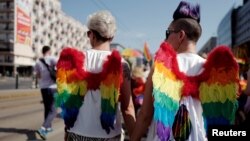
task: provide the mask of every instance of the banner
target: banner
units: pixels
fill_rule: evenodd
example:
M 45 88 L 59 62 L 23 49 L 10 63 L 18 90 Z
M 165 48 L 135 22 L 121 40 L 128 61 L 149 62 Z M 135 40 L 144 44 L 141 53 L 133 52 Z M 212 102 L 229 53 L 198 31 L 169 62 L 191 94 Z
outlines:
M 19 43 L 24 45 L 31 46 L 31 35 L 32 29 L 31 20 L 31 16 L 30 5 L 29 0 L 17 0 L 16 11 L 16 43 Z

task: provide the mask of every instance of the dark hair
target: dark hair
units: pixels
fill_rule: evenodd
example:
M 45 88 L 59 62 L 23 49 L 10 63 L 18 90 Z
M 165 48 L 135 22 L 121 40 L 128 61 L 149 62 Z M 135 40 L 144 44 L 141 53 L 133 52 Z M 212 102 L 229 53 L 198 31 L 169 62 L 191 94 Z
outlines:
M 179 18 L 181 19 L 174 20 L 172 23 L 173 26 L 176 31 L 183 30 L 184 30 L 186 35 L 188 39 L 192 41 L 197 42 L 201 35 L 202 31 L 200 24 L 195 20 L 188 18 Z
M 91 30 L 94 34 L 97 40 L 100 41 L 105 42 L 112 39 L 113 38 L 107 38 L 103 37 L 99 34 L 100 33 L 94 30 Z
M 44 54 L 50 50 L 50 47 L 48 46 L 43 46 L 42 51 L 43 55 Z
M 195 20 L 199 23 L 200 21 L 200 6 L 198 4 L 194 5 L 193 5 L 190 3 L 183 1 L 181 1 L 174 13 L 173 15 L 173 19 L 176 20 L 180 19 L 181 18 L 189 18 Z
M 186 35 L 188 39 L 192 41 L 197 42 L 201 35 L 202 31 L 200 24 L 199 25 L 200 19 L 200 7 L 198 4 L 194 5 L 193 5 L 190 3 L 183 1 L 181 1 L 174 13 L 173 16 L 173 22 L 171 23 L 175 30 L 177 31 L 184 30 Z

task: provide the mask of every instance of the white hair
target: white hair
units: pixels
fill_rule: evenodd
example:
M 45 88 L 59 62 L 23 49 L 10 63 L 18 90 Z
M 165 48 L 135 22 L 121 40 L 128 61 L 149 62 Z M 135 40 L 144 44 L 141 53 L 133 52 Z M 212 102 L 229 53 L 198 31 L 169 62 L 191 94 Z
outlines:
M 89 14 L 87 25 L 90 30 L 94 30 L 98 32 L 102 37 L 107 38 L 113 38 L 115 34 L 116 30 L 116 23 L 115 19 L 109 11 L 103 10 L 105 11 L 99 11 L 90 15 Z

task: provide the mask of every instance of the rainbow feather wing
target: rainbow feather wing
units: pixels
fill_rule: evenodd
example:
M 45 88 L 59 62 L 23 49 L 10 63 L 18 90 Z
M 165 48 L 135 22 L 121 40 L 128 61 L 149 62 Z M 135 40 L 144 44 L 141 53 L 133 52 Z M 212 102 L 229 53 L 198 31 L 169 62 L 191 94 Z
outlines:
M 179 75 L 177 63 L 176 56 L 175 52 L 173 51 L 171 47 L 168 43 L 164 42 L 157 53 L 155 60 L 155 64 L 154 73 L 152 77 L 153 83 L 154 108 L 154 120 L 156 121 L 157 125 L 157 134 L 161 141 L 164 141 L 169 140 L 171 131 L 175 116 L 179 108 L 179 103 L 181 96 L 182 89 L 184 82 L 177 78 L 178 73 Z
M 83 102 L 83 98 L 87 90 L 87 85 L 86 81 L 83 81 L 85 72 L 82 69 L 84 57 L 83 54 L 75 49 L 70 48 L 66 48 L 61 52 L 60 57 L 57 66 L 57 84 L 58 94 L 56 97 L 56 105 L 62 109 L 62 116 L 64 120 L 65 124 L 67 128 L 73 127 L 74 123 L 76 119 L 80 108 Z
M 211 53 L 208 57 L 207 61 L 204 66 L 204 71 L 202 74 L 202 82 L 199 87 L 200 97 L 203 109 L 203 116 L 205 117 L 207 126 L 214 125 L 230 125 L 234 124 L 235 117 L 235 113 L 238 105 L 237 100 L 237 95 L 240 91 L 239 86 L 238 66 L 234 59 L 234 58 L 228 47 L 222 47 L 218 47 L 213 51 Z
M 114 129 L 114 125 L 113 127 L 115 121 L 116 109 L 118 101 L 120 86 L 122 80 L 121 75 L 122 77 L 121 58 L 117 51 L 113 51 L 111 55 L 109 56 L 108 57 L 108 61 L 105 62 L 103 66 L 103 70 L 102 75 L 103 79 L 100 85 L 101 97 L 101 108 L 102 112 L 100 117 L 102 128 L 108 133 L 110 133 L 110 129 Z

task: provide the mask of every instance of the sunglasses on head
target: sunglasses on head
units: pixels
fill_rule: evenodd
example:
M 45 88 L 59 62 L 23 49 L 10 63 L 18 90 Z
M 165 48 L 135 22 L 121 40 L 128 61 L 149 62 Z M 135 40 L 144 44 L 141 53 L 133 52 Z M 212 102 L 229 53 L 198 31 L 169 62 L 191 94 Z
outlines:
M 178 33 L 179 31 L 171 29 L 167 29 L 165 35 L 166 33 L 166 39 L 168 39 L 168 37 L 169 37 L 171 33 Z

